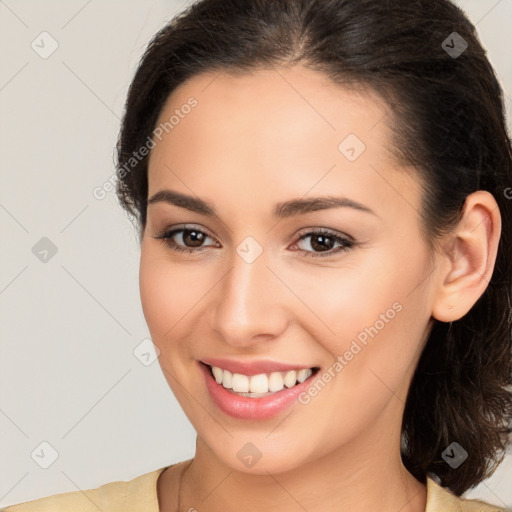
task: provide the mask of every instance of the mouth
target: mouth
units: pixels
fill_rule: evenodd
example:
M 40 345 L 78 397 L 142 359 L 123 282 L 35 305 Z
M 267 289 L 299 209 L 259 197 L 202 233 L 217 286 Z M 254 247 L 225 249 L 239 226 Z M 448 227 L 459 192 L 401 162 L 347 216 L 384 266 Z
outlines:
M 217 384 L 221 385 L 228 391 L 241 396 L 255 398 L 260 398 L 266 396 L 270 396 L 285 389 L 289 389 L 304 382 L 318 371 L 318 367 L 305 368 L 285 371 L 278 371 L 253 375 L 248 375 L 240 373 L 234 373 L 216 366 L 207 365 L 212 376 L 216 380 Z
M 231 416 L 241 419 L 265 419 L 279 414 L 296 400 L 299 394 L 306 390 L 312 383 L 315 376 L 319 371 L 320 367 L 299 368 L 295 370 L 277 371 L 252 375 L 247 375 L 240 373 L 234 373 L 216 366 L 210 365 L 200 361 L 199 365 L 204 376 L 211 399 L 222 411 Z

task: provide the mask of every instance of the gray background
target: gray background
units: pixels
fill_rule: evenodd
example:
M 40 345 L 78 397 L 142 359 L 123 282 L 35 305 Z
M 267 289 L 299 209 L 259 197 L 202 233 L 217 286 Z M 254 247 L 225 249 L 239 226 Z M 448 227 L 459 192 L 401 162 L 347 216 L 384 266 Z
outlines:
M 114 191 L 98 201 L 91 191 L 109 180 L 114 173 L 113 152 L 127 89 L 142 51 L 152 35 L 186 4 L 182 1 L 55 1 L 0 0 L 0 137 L 2 149 L 0 195 L 1 254 L 0 283 L 1 332 L 0 375 L 0 507 L 57 493 L 93 488 L 111 481 L 127 479 L 194 456 L 195 432 L 173 396 L 156 362 L 143 355 L 149 334 L 141 310 L 138 287 L 138 248 L 135 230 L 117 203 Z M 507 99 L 508 120 L 512 109 L 512 63 L 510 59 L 512 0 L 459 0 L 474 23 L 500 77 Z M 491 477 L 467 495 L 502 505 L 512 506 L 512 453 Z M 39 35 L 46 30 L 59 46 L 46 60 L 31 47 L 32 41 L 40 53 L 51 49 L 52 39 Z M 58 251 L 53 255 L 47 241 L 38 242 L 46 236 Z M 59 455 L 47 469 L 41 467 L 52 462 L 52 449 Z

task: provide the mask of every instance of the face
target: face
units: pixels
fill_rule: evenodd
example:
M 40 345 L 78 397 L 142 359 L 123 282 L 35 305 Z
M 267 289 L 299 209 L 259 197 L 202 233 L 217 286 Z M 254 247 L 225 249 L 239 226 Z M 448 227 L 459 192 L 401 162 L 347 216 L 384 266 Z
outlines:
M 351 92 L 329 82 L 324 76 L 302 66 L 235 76 L 226 73 L 197 75 L 174 91 L 161 113 L 157 126 L 167 122 L 150 154 L 148 174 L 150 202 L 142 242 L 140 266 L 140 290 L 144 314 L 167 381 L 200 438 L 223 463 L 245 472 L 286 471 L 324 456 L 357 447 L 374 455 L 387 436 L 398 433 L 407 390 L 427 333 L 435 294 L 431 282 L 434 267 L 421 231 L 419 179 L 413 169 L 405 168 L 390 157 L 391 139 L 386 104 L 370 91 Z M 265 361 L 271 366 L 281 362 L 292 368 L 318 369 L 282 407 L 261 405 L 267 398 L 242 398 L 211 386 L 218 386 L 200 361 L 222 359 L 224 365 Z M 250 441 L 264 457 L 264 464 L 244 465 L 237 453 Z M 186 195 L 206 203 L 210 209 L 194 207 L 166 191 Z M 245 367 L 247 375 L 269 372 Z M 327 197 L 341 200 L 322 203 Z

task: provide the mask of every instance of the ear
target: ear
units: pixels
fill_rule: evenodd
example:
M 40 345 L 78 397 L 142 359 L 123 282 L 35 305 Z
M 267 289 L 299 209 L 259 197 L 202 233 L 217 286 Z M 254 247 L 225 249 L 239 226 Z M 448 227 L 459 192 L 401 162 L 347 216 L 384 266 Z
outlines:
M 498 205 L 492 194 L 486 191 L 479 190 L 467 196 L 460 221 L 443 243 L 441 251 L 438 258 L 439 266 L 437 289 L 434 299 L 432 315 L 439 321 L 448 322 L 458 320 L 468 312 L 484 292 L 490 281 L 494 268 L 501 231 L 501 217 Z

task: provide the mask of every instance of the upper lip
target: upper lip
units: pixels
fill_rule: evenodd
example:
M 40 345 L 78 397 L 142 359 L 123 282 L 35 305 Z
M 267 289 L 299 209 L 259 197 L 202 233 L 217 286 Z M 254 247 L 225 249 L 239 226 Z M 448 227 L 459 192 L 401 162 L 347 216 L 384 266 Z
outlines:
M 207 359 L 202 359 L 201 362 L 211 366 L 219 367 L 219 368 L 230 371 L 232 373 L 237 373 L 249 376 L 266 373 L 314 368 L 312 365 L 305 365 L 298 363 L 293 364 L 284 363 L 268 360 L 240 361 L 216 358 L 211 358 Z

